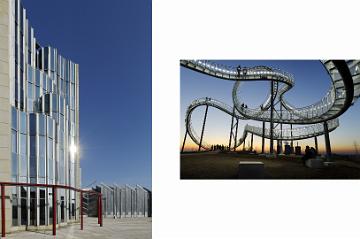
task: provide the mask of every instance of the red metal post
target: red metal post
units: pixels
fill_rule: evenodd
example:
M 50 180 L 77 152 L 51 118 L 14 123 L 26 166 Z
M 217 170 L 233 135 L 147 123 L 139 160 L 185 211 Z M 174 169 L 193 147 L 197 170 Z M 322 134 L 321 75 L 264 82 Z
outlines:
M 80 218 L 81 230 L 83 230 L 83 192 L 80 192 Z
M 2 237 L 5 237 L 6 230 L 5 227 L 5 185 L 1 185 L 1 212 L 2 228 Z
M 56 196 L 57 198 L 56 191 L 56 187 L 54 186 L 52 187 L 53 193 L 53 234 L 55 237 L 56 233 L 56 227 L 57 219 L 56 221 L 57 217 L 56 212 L 57 205 L 57 201 Z

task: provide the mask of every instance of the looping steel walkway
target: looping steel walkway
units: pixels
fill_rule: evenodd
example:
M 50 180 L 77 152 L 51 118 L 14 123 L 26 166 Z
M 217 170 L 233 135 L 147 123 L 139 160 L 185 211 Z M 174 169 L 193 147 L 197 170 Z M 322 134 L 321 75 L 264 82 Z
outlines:
M 232 131 L 235 124 L 237 132 L 237 120 L 253 120 L 265 122 L 270 122 L 270 128 L 260 127 L 246 125 L 241 138 L 234 138 L 234 150 L 244 142 L 248 132 L 271 140 L 299 140 L 318 136 L 323 134 L 327 134 L 339 126 L 339 122 L 338 117 L 346 111 L 360 96 L 360 60 L 323 60 L 321 62 L 331 78 L 331 85 L 327 93 L 317 102 L 308 106 L 297 108 L 285 100 L 285 93 L 295 86 L 295 81 L 293 75 L 280 70 L 264 66 L 258 66 L 249 68 L 245 67 L 235 67 L 227 66 L 204 60 L 180 60 L 181 66 L 219 79 L 235 81 L 232 93 L 233 99 L 233 107 L 229 106 L 224 103 L 208 97 L 194 100 L 188 107 L 185 118 L 186 132 L 184 143 L 185 143 L 187 133 L 193 141 L 201 148 L 209 150 L 211 146 L 203 141 L 203 136 L 208 107 L 214 107 L 232 116 Z M 271 89 L 265 101 L 257 108 L 252 109 L 244 107 L 245 103 L 240 97 L 238 93 L 242 82 L 267 81 L 271 82 Z M 204 118 L 203 128 L 200 138 L 193 128 L 191 118 L 193 111 L 200 106 L 206 106 L 206 110 Z M 288 129 L 274 129 L 273 123 L 284 124 L 298 124 L 304 126 Z M 277 98 L 278 100 L 276 104 L 280 104 L 280 110 L 276 110 L 276 115 L 274 112 L 274 103 Z M 230 136 L 229 149 L 231 144 L 231 139 L 233 132 Z

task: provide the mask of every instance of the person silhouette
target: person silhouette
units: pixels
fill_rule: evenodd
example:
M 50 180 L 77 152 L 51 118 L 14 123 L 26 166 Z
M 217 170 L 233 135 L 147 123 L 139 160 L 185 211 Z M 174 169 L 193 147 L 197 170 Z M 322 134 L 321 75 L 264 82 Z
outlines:
M 307 145 L 306 147 L 304 156 L 302 158 L 303 165 L 305 165 L 307 160 L 312 157 L 312 155 L 310 147 Z

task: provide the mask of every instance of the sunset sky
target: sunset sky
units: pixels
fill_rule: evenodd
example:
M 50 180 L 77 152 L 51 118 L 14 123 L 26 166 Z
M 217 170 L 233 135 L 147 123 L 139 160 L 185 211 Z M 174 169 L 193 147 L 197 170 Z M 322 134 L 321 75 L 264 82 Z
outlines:
M 215 61 L 230 66 L 236 66 L 249 67 L 259 65 L 263 65 L 281 69 L 294 75 L 295 79 L 295 86 L 284 95 L 287 101 L 297 107 L 306 106 L 316 102 L 321 99 L 331 86 L 330 78 L 319 60 L 260 60 L 242 61 L 233 60 L 229 61 Z M 197 98 L 208 97 L 219 100 L 231 106 L 232 106 L 232 89 L 235 81 L 227 81 L 204 75 L 180 66 L 181 90 L 181 119 L 180 150 L 182 145 L 183 139 L 185 132 L 185 115 L 188 105 Z M 348 109 L 340 118 L 340 127 L 330 133 L 330 140 L 333 153 L 355 153 L 355 147 L 353 143 L 360 144 L 360 124 L 357 123 L 360 117 L 360 102 L 356 102 L 353 106 Z M 204 137 L 204 141 L 211 144 L 223 144 L 227 146 L 229 142 L 229 138 L 231 122 L 232 117 L 215 108 L 209 107 L 205 129 Z M 269 91 L 270 83 L 266 81 L 259 81 L 257 82 L 247 82 L 242 85 L 239 91 L 241 99 L 251 108 L 258 107 L 265 99 Z M 205 111 L 205 106 L 196 108 L 193 114 L 192 119 L 193 125 L 199 136 L 201 132 L 202 124 Z M 238 138 L 241 137 L 245 124 L 257 126 L 262 126 L 261 122 L 250 120 L 239 121 Z M 298 141 L 293 141 L 295 146 L 297 142 L 304 149 L 306 145 L 314 146 L 314 138 Z M 185 150 L 192 150 L 198 148 L 188 136 L 186 143 Z M 261 151 L 261 138 L 254 135 L 254 150 Z M 318 139 L 320 154 L 325 151 L 324 136 L 319 136 Z M 269 140 L 265 140 L 266 149 L 268 152 Z M 246 141 L 246 146 L 249 146 L 250 138 L 249 136 Z M 289 125 L 283 125 L 285 129 Z M 241 145 L 238 150 L 242 149 Z

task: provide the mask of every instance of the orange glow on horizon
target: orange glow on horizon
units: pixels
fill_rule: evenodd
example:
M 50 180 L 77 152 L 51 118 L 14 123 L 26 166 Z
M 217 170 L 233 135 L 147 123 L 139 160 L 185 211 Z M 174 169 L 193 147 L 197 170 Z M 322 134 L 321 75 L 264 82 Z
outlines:
M 357 154 L 360 152 L 357 152 L 354 145 L 331 145 L 331 149 L 332 153 L 339 154 Z M 184 151 L 197 151 L 198 149 L 198 145 L 194 143 L 191 139 L 187 139 L 187 141 L 184 147 Z M 304 152 L 306 146 L 308 145 L 311 147 L 315 147 L 314 143 L 312 144 L 306 143 L 308 142 L 304 142 L 300 141 L 294 141 L 293 146 L 294 144 L 294 148 L 297 144 L 302 147 L 301 148 L 302 152 Z M 260 143 L 256 143 L 255 141 L 255 137 L 254 138 L 253 150 L 257 152 L 261 152 L 262 145 L 260 141 Z M 318 141 L 318 149 L 320 154 L 324 154 L 325 152 L 325 147 L 322 142 L 321 143 L 319 138 Z M 270 151 L 269 140 L 265 140 L 265 152 L 269 152 Z M 220 141 L 219 145 L 224 145 L 226 148 L 228 145 L 228 141 L 226 144 L 224 140 Z M 250 144 L 246 140 L 245 149 L 249 150 L 248 149 L 250 148 Z M 243 149 L 243 145 L 239 145 L 241 146 L 237 147 L 237 151 L 241 151 Z M 274 141 L 274 149 L 275 151 L 277 146 L 277 142 L 275 139 Z M 182 141 L 179 148 L 180 152 L 182 148 Z M 283 141 L 283 148 L 284 146 L 285 145 Z M 192 142 L 187 142 L 190 141 Z M 359 149 L 360 151 L 360 146 Z

